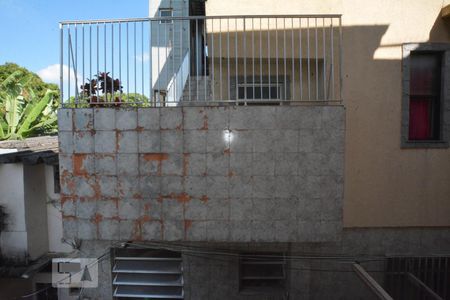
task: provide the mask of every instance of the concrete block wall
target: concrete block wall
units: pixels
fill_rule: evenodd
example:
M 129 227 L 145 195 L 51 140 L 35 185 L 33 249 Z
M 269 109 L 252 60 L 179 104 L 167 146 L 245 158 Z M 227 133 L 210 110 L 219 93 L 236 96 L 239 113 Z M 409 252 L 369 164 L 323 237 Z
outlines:
M 345 109 L 341 106 L 238 106 L 234 107 L 204 107 L 61 109 L 59 113 L 59 124 L 61 191 L 64 233 L 67 238 L 111 240 L 128 240 L 274 242 L 316 242 L 338 240 L 342 229 L 342 212 Z
M 291 299 L 377 299 L 373 293 L 352 270 L 353 260 L 360 261 L 363 266 L 377 282 L 384 286 L 385 256 L 447 256 L 450 250 L 450 230 L 446 228 L 381 228 L 373 229 L 344 229 L 340 241 L 320 243 L 232 243 L 188 242 L 176 243 L 175 249 L 179 251 L 180 245 L 189 250 L 182 253 L 185 299 L 286 299 L 286 294 Z M 239 268 L 238 253 L 283 253 L 287 256 L 285 290 L 282 294 L 262 291 L 254 294 L 242 293 L 239 289 Z M 102 257 L 99 272 L 99 287 L 95 289 L 85 289 L 82 295 L 97 299 L 110 299 L 112 294 L 111 257 L 106 255 L 111 247 L 122 247 L 119 241 L 83 241 L 79 255 L 83 257 Z M 172 243 L 137 242 L 139 249 L 158 248 L 171 249 Z M 202 252 L 196 252 L 195 248 Z
M 184 254 L 183 259 L 183 268 L 185 300 L 214 299 L 255 300 L 310 299 L 355 299 L 376 300 L 377 298 L 372 292 L 352 270 L 351 265 L 329 260 L 306 260 L 292 259 L 287 261 L 285 266 L 286 278 L 284 291 L 270 290 L 270 289 L 248 292 L 241 291 L 239 284 L 239 260 L 237 256 L 229 255 L 196 255 Z M 277 245 L 275 246 L 264 246 L 259 249 L 278 251 L 284 250 L 287 255 L 296 255 L 287 251 L 286 245 Z M 364 265 L 372 270 L 383 271 L 383 265 L 369 264 Z M 376 279 L 382 282 L 383 272 Z

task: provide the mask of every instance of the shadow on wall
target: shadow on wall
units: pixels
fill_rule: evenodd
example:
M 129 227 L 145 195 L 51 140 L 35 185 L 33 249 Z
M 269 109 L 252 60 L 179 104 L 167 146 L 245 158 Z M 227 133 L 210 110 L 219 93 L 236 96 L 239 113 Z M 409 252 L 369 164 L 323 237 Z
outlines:
M 425 151 L 415 150 L 401 150 L 402 130 L 402 94 L 403 90 L 402 75 L 402 45 L 409 42 L 414 43 L 418 40 L 407 41 L 399 34 L 397 44 L 381 45 L 382 36 L 389 30 L 389 24 L 380 26 L 355 26 L 343 28 L 344 47 L 343 52 L 343 97 L 347 112 L 346 117 L 346 172 L 344 206 L 344 227 L 399 226 L 441 226 L 448 223 L 448 218 L 444 214 L 450 207 L 445 198 L 449 190 L 440 180 L 429 180 L 439 174 L 442 180 L 449 179 L 449 163 L 436 150 L 433 159 Z M 444 20 L 438 15 L 429 33 L 429 38 L 421 43 L 448 43 L 450 39 L 450 20 Z M 432 197 L 436 200 L 432 206 L 428 200 Z M 442 197 L 432 196 L 437 190 Z
M 2 233 L 6 228 L 7 224 L 6 222 L 7 216 L 8 216 L 6 212 L 6 208 L 2 205 L 0 205 L 0 238 Z M 2 261 L 2 257 L 1 248 L 0 251 L 0 262 Z
M 429 37 L 429 41 L 432 42 L 449 42 L 450 38 L 450 18 L 443 19 L 440 14 L 438 15 L 432 28 L 430 31 Z
M 342 27 L 343 45 L 340 49 L 339 29 L 335 20 L 331 31 L 331 26 L 321 26 L 320 21 L 317 27 L 307 29 L 303 19 L 300 30 L 298 19 L 292 20 L 286 18 L 286 28 L 266 29 L 269 21 L 264 18 L 262 26 L 257 19 L 254 23 L 260 28 L 252 29 L 252 18 L 246 20 L 245 33 L 242 20 L 228 31 L 226 22 L 221 23 L 225 28 L 218 29 L 219 21 L 208 20 L 209 31 L 213 21 L 215 32 L 207 32 L 208 60 L 215 62 L 209 65 L 209 73 L 213 74 L 215 94 L 214 100 L 219 100 L 223 93 L 226 99 L 236 99 L 236 81 L 244 85 L 249 82 L 279 82 L 288 84 L 286 98 L 292 100 L 340 100 L 340 71 L 344 79 L 343 89 L 358 93 L 367 82 L 373 82 L 377 80 L 371 73 L 373 67 L 379 68 L 379 64 L 365 63 L 373 60 L 374 53 L 379 48 L 381 39 L 388 29 L 388 25 Z M 400 68 L 400 64 L 389 60 L 383 60 L 389 67 Z M 341 49 L 343 57 L 342 66 L 339 65 Z M 272 76 L 277 76 L 276 80 L 268 80 Z M 362 83 L 355 84 L 355 79 Z M 285 23 L 280 21 L 280 27 Z

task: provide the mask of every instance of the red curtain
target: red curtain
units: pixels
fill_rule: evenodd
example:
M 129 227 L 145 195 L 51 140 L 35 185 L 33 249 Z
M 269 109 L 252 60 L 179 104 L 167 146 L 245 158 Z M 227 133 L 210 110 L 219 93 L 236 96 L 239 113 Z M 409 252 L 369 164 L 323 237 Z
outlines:
M 409 124 L 409 140 L 425 140 L 430 139 L 431 128 L 430 127 L 430 99 L 410 99 Z

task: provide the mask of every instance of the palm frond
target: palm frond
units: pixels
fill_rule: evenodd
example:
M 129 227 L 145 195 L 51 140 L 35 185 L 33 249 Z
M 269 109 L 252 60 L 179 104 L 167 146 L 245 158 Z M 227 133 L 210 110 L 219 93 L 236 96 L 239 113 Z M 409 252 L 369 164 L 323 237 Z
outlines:
M 55 116 L 39 123 L 30 128 L 27 132 L 30 132 L 37 129 L 42 129 L 41 131 L 49 133 L 50 131 L 52 132 L 57 129 L 57 117 Z
M 32 124 L 38 120 L 42 112 L 51 100 L 52 101 L 53 96 L 56 92 L 51 90 L 47 90 L 43 98 L 41 98 L 39 102 L 36 103 L 28 114 L 27 114 L 18 131 L 18 135 L 21 135 L 22 133 L 29 132 L 32 126 Z
M 2 89 L 6 89 L 12 86 L 12 85 L 16 85 L 20 79 L 20 78 L 23 74 L 23 72 L 19 70 L 18 70 L 14 72 L 1 82 L 0 83 L 0 88 Z
M 19 123 L 20 116 L 22 109 L 23 102 L 23 98 L 22 96 L 18 96 L 16 97 L 8 95 L 5 99 L 5 119 L 8 125 L 8 133 L 15 133 L 17 127 Z

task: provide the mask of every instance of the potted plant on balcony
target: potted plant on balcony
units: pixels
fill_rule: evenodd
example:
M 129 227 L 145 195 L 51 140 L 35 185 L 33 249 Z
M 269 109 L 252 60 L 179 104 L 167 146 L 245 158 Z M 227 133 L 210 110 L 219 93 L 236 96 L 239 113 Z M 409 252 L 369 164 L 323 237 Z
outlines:
M 91 107 L 104 107 L 113 106 L 117 107 L 121 105 L 122 101 L 121 99 L 122 89 L 121 83 L 119 79 L 113 79 L 110 75 L 109 77 L 109 72 L 102 72 L 94 76 L 97 78 L 90 79 L 80 87 L 82 91 L 83 96 L 86 97 L 87 101 Z

